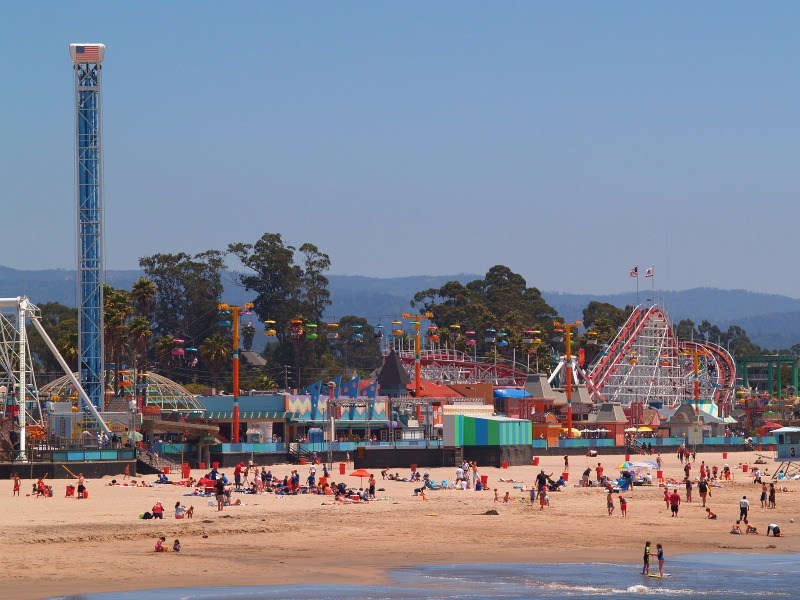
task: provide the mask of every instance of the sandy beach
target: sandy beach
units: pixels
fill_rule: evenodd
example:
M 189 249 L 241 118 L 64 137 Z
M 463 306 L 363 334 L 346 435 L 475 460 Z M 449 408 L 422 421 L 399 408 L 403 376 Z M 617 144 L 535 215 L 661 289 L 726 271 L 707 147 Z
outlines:
M 607 515 L 605 490 L 576 487 L 584 468 L 602 463 L 606 474 L 616 475 L 623 455 L 570 456 L 569 487 L 549 494 L 551 505 L 543 511 L 527 503 L 528 494 L 513 486 L 530 486 L 541 468 L 557 477 L 563 470 L 563 457 L 541 457 L 539 467 L 479 468 L 480 474 L 489 477 L 489 491 L 430 491 L 425 501 L 412 495 L 417 484 L 382 480 L 376 470 L 380 500 L 360 505 L 321 505 L 330 498 L 314 495 L 287 496 L 234 494 L 245 504 L 218 512 L 212 498 L 184 497 L 188 489 L 173 484 L 142 488 L 109 486 L 112 477 L 88 481 L 89 499 L 65 498 L 66 480 L 55 480 L 53 498 L 28 497 L 32 481 L 23 479 L 21 497 L 12 497 L 12 481 L 1 484 L 0 506 L 5 524 L 6 559 L 0 597 L 25 599 L 84 593 L 187 586 L 268 585 L 299 583 L 382 583 L 388 568 L 419 564 L 614 561 L 639 567 L 644 540 L 663 543 L 669 555 L 697 552 L 799 552 L 800 538 L 800 515 L 800 481 L 780 482 L 791 491 L 777 493 L 777 509 L 760 508 L 760 487 L 738 467 L 742 463 L 752 464 L 757 456 L 750 453 L 729 453 L 726 461 L 720 453 L 698 454 L 691 473 L 696 479 L 702 460 L 709 466 L 730 464 L 735 480 L 714 488 L 708 503 L 719 519 L 708 521 L 695 487 L 693 503 L 682 503 L 678 518 L 672 518 L 663 500 L 663 488 L 643 486 L 622 494 L 628 501 L 628 517 L 621 517 L 616 493 L 614 516 Z M 739 514 L 738 502 L 744 494 L 751 502 L 751 521 L 761 535 L 731 535 L 729 531 Z M 663 454 L 665 478 L 682 479 L 684 471 L 675 454 Z M 183 552 L 153 553 L 154 540 L 163 534 L 169 543 L 179 537 Z M 138 518 L 158 500 L 165 506 L 165 520 L 142 520 Z M 172 509 L 179 500 L 186 506 L 194 505 L 194 519 L 175 520 Z M 455 469 L 430 469 L 432 480 L 454 479 Z M 297 467 L 305 479 L 308 467 L 278 465 L 271 472 L 281 477 Z M 779 523 L 785 538 L 766 537 L 767 524 Z M 502 498 L 508 490 L 512 503 L 494 503 L 494 487 Z M 759 466 L 774 472 L 777 462 Z M 344 477 L 347 484 L 358 484 L 358 478 Z M 392 469 L 407 477 L 410 470 Z M 499 515 L 483 514 L 494 508 Z M 678 487 L 685 501 L 685 487 Z M 500 482 L 501 478 L 523 483 Z

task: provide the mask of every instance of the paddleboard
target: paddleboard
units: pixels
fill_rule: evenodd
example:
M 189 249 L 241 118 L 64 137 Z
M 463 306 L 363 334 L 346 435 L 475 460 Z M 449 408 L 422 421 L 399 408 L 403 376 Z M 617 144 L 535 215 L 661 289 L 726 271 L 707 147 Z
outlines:
M 646 576 L 653 578 L 662 578 L 662 576 L 659 574 L 649 574 Z M 664 574 L 663 577 L 670 577 L 672 575 L 668 574 Z

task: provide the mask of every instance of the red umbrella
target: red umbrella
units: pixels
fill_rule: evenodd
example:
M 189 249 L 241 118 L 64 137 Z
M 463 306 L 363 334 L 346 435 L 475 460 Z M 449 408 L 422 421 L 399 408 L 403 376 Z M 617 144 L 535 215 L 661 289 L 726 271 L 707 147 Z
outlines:
M 361 487 L 363 487 L 363 478 L 366 477 L 370 477 L 371 473 L 365 469 L 361 468 L 354 471 L 349 474 L 351 476 L 360 477 L 361 479 Z

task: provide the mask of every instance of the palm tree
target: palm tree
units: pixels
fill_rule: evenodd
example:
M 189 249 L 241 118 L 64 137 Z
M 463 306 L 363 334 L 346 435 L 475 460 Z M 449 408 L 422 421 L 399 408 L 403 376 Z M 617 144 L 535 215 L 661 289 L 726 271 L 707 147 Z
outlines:
M 129 293 L 124 290 L 115 290 L 112 286 L 104 285 L 104 333 L 106 347 L 111 350 L 111 357 L 114 363 L 114 393 L 117 394 L 119 390 L 120 372 L 121 364 L 128 337 L 127 322 L 133 312 Z
M 177 347 L 174 336 L 170 335 L 166 335 L 156 339 L 154 346 L 155 355 L 161 369 L 168 375 L 171 373 L 174 361 L 174 357 L 172 351 Z
M 78 333 L 71 333 L 64 337 L 59 339 L 55 342 L 55 346 L 69 367 L 73 372 L 77 370 L 79 356 L 78 347 Z
M 202 359 L 207 368 L 214 374 L 214 387 L 218 388 L 219 375 L 231 359 L 232 350 L 230 344 L 224 337 L 219 334 L 215 334 L 208 338 L 200 345 L 199 352 Z
M 153 333 L 149 322 L 145 316 L 137 315 L 128 323 L 128 335 L 134 349 L 133 356 L 133 361 L 137 371 L 142 370 L 142 358 L 146 364 L 146 356 L 148 345 Z
M 143 277 L 135 281 L 131 289 L 131 297 L 136 313 L 148 318 L 154 306 L 158 291 L 157 287 L 150 279 Z

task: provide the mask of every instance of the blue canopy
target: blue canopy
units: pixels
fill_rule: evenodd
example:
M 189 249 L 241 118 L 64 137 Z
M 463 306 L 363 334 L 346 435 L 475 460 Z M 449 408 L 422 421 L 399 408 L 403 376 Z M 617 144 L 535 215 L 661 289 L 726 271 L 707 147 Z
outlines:
M 501 388 L 494 390 L 494 398 L 514 398 L 518 399 L 523 398 L 529 398 L 533 396 L 524 389 L 518 388 Z

